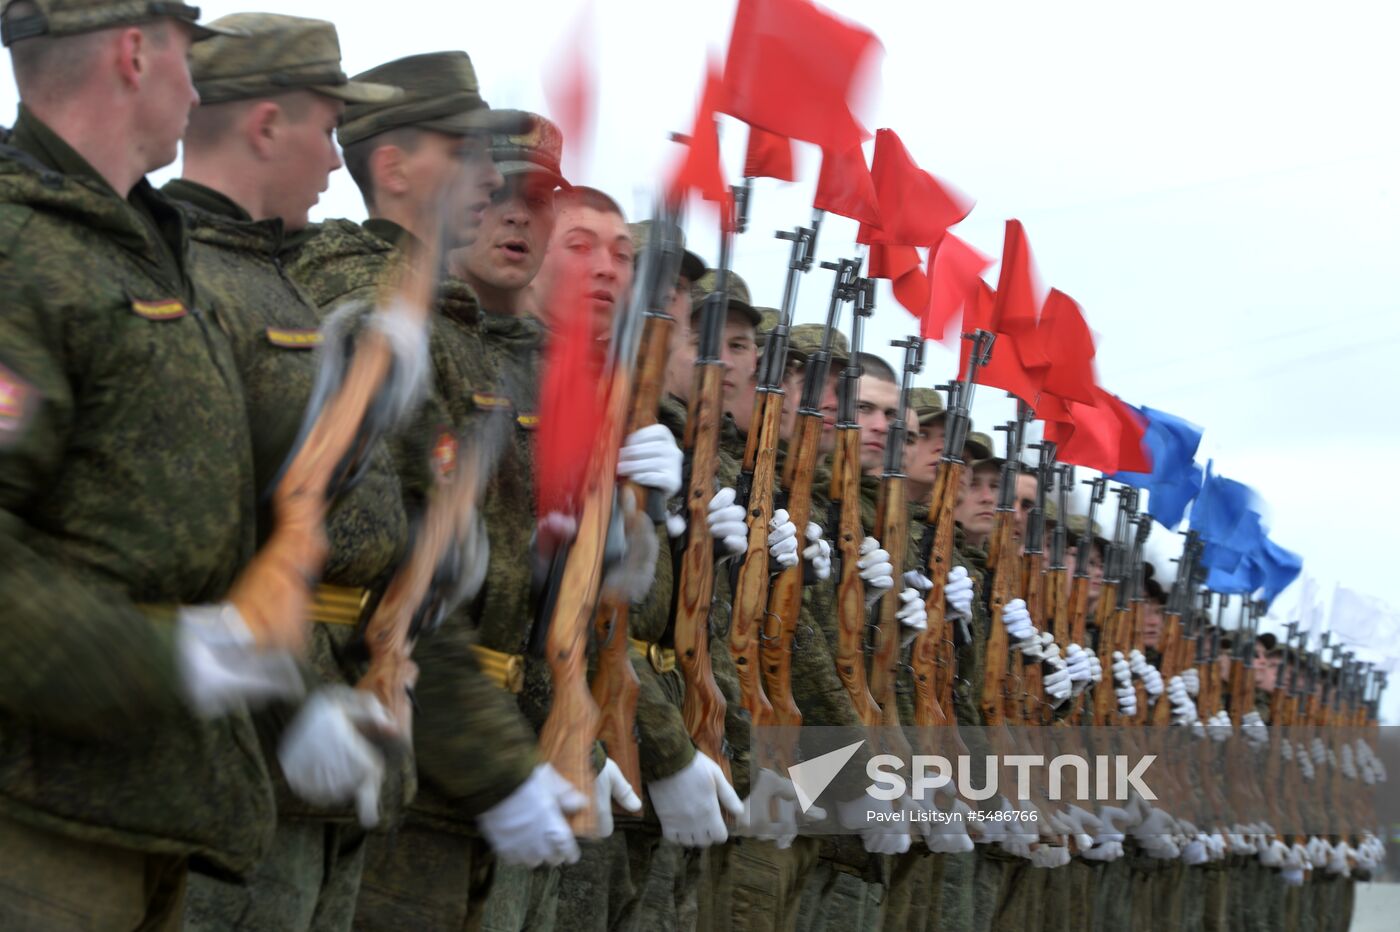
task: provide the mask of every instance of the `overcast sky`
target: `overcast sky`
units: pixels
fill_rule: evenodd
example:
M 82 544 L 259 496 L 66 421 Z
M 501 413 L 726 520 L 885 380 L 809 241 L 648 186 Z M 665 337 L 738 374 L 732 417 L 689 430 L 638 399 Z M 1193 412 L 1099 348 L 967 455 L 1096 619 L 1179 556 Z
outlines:
M 866 124 L 895 129 L 920 164 L 978 201 L 957 232 L 989 255 L 999 256 L 1004 220 L 1022 219 L 1043 281 L 1077 298 L 1097 336 L 1100 383 L 1128 401 L 1169 411 L 1206 427 L 1200 459 L 1260 491 L 1271 507 L 1274 540 L 1303 554 L 1327 601 L 1336 582 L 1399 604 L 1394 568 L 1400 513 L 1390 474 L 1400 453 L 1395 404 L 1400 397 L 1400 302 L 1397 278 L 1400 59 L 1393 46 L 1400 17 L 1394 2 L 1180 2 L 1165 6 L 1082 0 L 953 4 L 867 1 L 827 4 L 871 29 L 885 44 Z M 595 0 L 592 17 L 601 94 L 595 143 L 575 178 L 611 192 L 630 212 L 643 213 L 675 148 L 667 133 L 689 128 L 707 54 L 723 54 L 734 3 Z M 543 78 L 578 34 L 579 0 L 527 0 L 505 4 L 407 0 L 385 5 L 279 0 L 277 11 L 334 20 L 350 73 L 408 54 L 462 47 L 472 56 L 489 103 L 546 112 Z M 802 151 L 797 184 L 758 181 L 750 230 L 738 243 L 736 265 L 760 304 L 779 304 L 787 249 L 770 234 L 808 219 L 817 163 L 815 151 Z M 887 343 L 917 329 L 886 289 L 868 335 L 869 346 L 896 360 Z M 339 172 L 315 216 L 364 217 L 363 207 L 347 174 Z M 820 260 L 851 254 L 855 224 L 829 217 L 817 248 Z M 831 273 L 815 271 L 802 282 L 797 321 L 820 319 Z M 729 119 L 722 124 L 727 173 L 737 181 L 747 130 Z M 982 430 L 1012 415 L 1011 403 L 984 388 L 973 415 Z M 713 218 L 697 210 L 688 223 L 693 247 L 711 262 L 716 258 Z M 951 353 L 931 345 L 922 385 L 948 380 L 957 364 Z M 1161 565 L 1180 548 L 1158 527 L 1151 545 Z M 213 0 L 201 4 L 207 20 L 248 7 Z M 1273 614 L 1286 620 L 1301 586 L 1281 596 Z M 6 68 L 0 94 L 9 113 L 16 95 Z M 1387 702 L 1393 722 L 1400 713 L 1399 683 Z

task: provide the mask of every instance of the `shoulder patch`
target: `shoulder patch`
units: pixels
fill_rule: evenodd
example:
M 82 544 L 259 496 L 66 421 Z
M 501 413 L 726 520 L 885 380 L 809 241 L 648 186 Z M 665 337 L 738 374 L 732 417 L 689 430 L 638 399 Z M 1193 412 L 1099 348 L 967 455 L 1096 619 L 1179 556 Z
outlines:
M 0 206 L 0 255 L 8 255 L 11 251 L 23 228 L 34 213 L 33 207 L 22 204 L 5 204 Z
M 176 298 L 149 301 L 133 299 L 131 303 L 132 310 L 138 315 L 150 320 L 162 321 L 178 319 L 188 315 L 188 309 L 180 299 Z
M 265 334 L 268 341 L 271 345 L 282 348 L 297 349 L 313 349 L 321 344 L 323 340 L 321 331 L 313 329 L 295 329 L 267 328 Z
M 456 436 L 445 428 L 440 431 L 432 452 L 432 464 L 434 472 L 440 481 L 448 480 L 455 472 L 458 455 L 458 442 Z
M 19 438 L 34 408 L 35 392 L 33 388 L 4 366 L 0 364 L 0 449 L 4 449 Z

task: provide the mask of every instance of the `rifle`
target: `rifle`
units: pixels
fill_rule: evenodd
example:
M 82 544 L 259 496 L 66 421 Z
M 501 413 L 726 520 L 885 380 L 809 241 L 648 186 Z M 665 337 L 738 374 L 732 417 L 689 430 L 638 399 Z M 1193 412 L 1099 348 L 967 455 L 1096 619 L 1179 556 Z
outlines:
M 1007 457 L 1003 464 L 996 516 L 988 551 L 988 567 L 993 579 L 990 589 L 991 621 L 980 700 L 984 723 L 992 727 L 1004 723 L 1007 716 L 1007 706 L 1020 702 L 1019 690 L 1008 678 L 1015 676 L 1009 670 L 1010 645 L 1002 618 L 1006 604 L 1017 596 L 1019 562 L 1016 557 L 1014 535 L 1015 477 L 1019 460 L 1023 421 L 1027 409 L 1022 405 L 1019 419 L 996 429 L 1007 433 Z
M 1089 562 L 1095 549 L 1094 529 L 1097 510 L 1106 498 L 1107 481 L 1101 477 L 1083 480 L 1083 484 L 1091 486 L 1085 531 L 1076 546 L 1076 568 L 1070 587 L 1068 610 L 1069 640 L 1088 651 L 1096 648 L 1087 641 L 1087 621 L 1090 580 Z M 1081 722 L 1084 718 L 1085 692 L 1073 699 L 1074 706 L 1066 721 Z M 1073 483 L 1073 466 L 1065 466 L 1068 474 L 1062 489 L 1062 500 L 1067 503 L 1069 486 Z M 1091 684 L 1088 694 L 1096 695 L 1104 686 Z M 1102 666 L 1102 632 L 1099 630 L 1098 647 Z M 1062 515 L 1062 522 L 1068 519 Z M 1104 671 L 1111 669 L 1103 666 Z
M 905 485 L 904 462 L 907 425 L 905 418 L 914 376 L 922 371 L 924 343 L 920 337 L 912 336 L 905 340 L 892 341 L 891 345 L 905 350 L 901 388 L 896 416 L 887 433 L 884 466 L 877 503 L 875 525 L 877 539 L 886 543 L 894 579 L 902 580 L 909 519 Z M 901 641 L 898 600 L 890 592 L 879 604 L 870 678 L 871 693 L 884 714 L 884 724 L 897 726 L 899 722 L 896 700 L 896 683 Z
M 1124 594 L 1124 570 L 1126 541 L 1132 522 L 1131 516 L 1134 490 L 1129 487 L 1119 487 L 1116 491 L 1119 497 L 1114 536 L 1111 540 L 1106 555 L 1103 585 L 1096 608 L 1096 624 L 1098 632 L 1099 659 L 1104 673 L 1104 681 L 1094 693 L 1093 712 L 1093 723 L 1097 725 L 1111 725 L 1117 713 L 1115 684 L 1112 674 L 1115 652 L 1122 650 L 1120 628 L 1117 622 L 1120 594 Z
M 1146 567 L 1145 546 L 1153 524 L 1150 514 L 1144 513 L 1138 515 L 1136 533 L 1129 564 L 1131 587 L 1128 597 L 1128 613 L 1125 620 L 1127 631 L 1124 650 L 1125 654 L 1135 648 L 1142 647 L 1145 654 L 1142 617 L 1145 610 L 1145 571 Z M 1136 725 L 1144 725 L 1148 711 L 1146 691 L 1141 681 L 1135 684 L 1137 707 L 1132 723 Z M 1132 498 L 1135 506 L 1139 498 L 1136 489 Z
M 748 545 L 736 578 L 731 632 L 758 630 L 762 692 L 767 694 L 774 724 L 800 726 L 802 718 L 791 691 L 792 640 L 797 628 L 798 612 L 780 619 L 777 634 L 768 634 L 769 574 L 768 533 L 774 509 L 777 459 L 785 397 L 784 382 L 788 350 L 788 335 L 801 275 L 811 268 L 822 212 L 816 210 L 811 227 L 797 227 L 791 232 L 778 232 L 778 237 L 792 242 L 779 319 L 768 337 L 758 369 L 754 413 L 739 481 L 739 495 L 748 512 Z M 801 515 L 801 524 L 790 514 L 799 533 L 798 576 L 802 573 L 800 546 L 809 515 Z M 752 658 L 753 649 L 745 642 L 746 658 Z
M 1199 536 L 1195 531 L 1188 531 L 1181 556 L 1177 561 L 1178 571 L 1163 613 L 1164 621 L 1159 643 L 1163 677 L 1167 682 L 1183 670 L 1186 662 L 1182 648 L 1186 641 L 1183 616 L 1189 607 L 1190 579 L 1193 575 Z M 1158 726 L 1170 725 L 1170 703 L 1160 697 L 1152 712 L 1152 724 Z
M 553 700 L 539 739 L 542 756 L 583 795 L 590 798 L 595 785 L 590 753 L 598 732 L 599 712 L 586 680 L 587 644 L 603 579 L 605 552 L 624 512 L 617 509 L 617 461 L 632 395 L 632 381 L 640 333 L 641 309 L 662 306 L 674 283 L 674 265 L 667 281 L 659 251 L 644 252 L 628 303 L 616 313 L 604 368 L 604 414 L 583 483 L 576 534 L 553 558 L 554 578 L 545 599 L 545 648 L 553 685 Z M 597 813 L 589 805 L 569 818 L 576 834 L 591 835 L 596 829 Z M 661 236 L 663 224 L 652 225 L 653 243 Z
M 604 593 L 594 618 L 594 633 L 598 645 L 591 694 L 600 712 L 598 738 L 627 781 L 639 796 L 642 791 L 639 750 L 635 736 L 635 715 L 641 686 L 631 661 L 628 618 L 631 606 L 625 599 Z M 664 305 L 649 305 L 644 312 L 631 403 L 627 417 L 626 435 L 655 424 L 664 385 L 671 335 L 675 322 Z M 655 269 L 663 281 L 674 281 L 680 258 L 679 239 L 663 234 L 650 234 L 646 249 L 657 250 Z M 665 503 L 660 496 L 629 480 L 620 488 L 621 501 L 631 501 L 633 514 L 664 518 Z M 669 225 L 673 218 L 666 214 L 657 221 Z
M 864 649 L 866 618 L 863 583 L 859 574 L 860 547 L 865 536 L 860 511 L 860 432 L 857 415 L 861 369 L 858 357 L 862 350 L 865 319 L 871 314 L 874 290 L 873 280 L 862 278 L 856 282 L 849 364 L 842 373 L 837 389 L 838 412 L 830 491 L 832 514 L 831 524 L 836 528 L 836 607 L 838 631 L 835 659 L 838 674 L 863 725 L 880 725 L 881 713 L 869 689 L 866 674 Z
M 807 361 L 794 437 L 785 459 L 782 480 L 790 517 L 802 535 L 811 516 L 812 490 L 823 425 L 821 404 L 831 364 L 831 339 L 837 325 L 842 304 L 854 298 L 854 288 L 860 264 L 857 260 L 843 259 L 836 263 L 822 263 L 822 268 L 836 271 L 828 307 L 822 345 Z M 772 584 L 767 613 L 780 633 L 776 637 L 764 638 L 761 646 L 764 688 L 770 696 L 777 696 L 784 705 L 790 699 L 792 646 L 800 618 L 804 572 L 800 560 L 798 565 L 783 569 Z M 800 724 L 800 713 L 798 718 L 790 724 Z
M 1059 517 L 1050 535 L 1049 561 L 1045 576 L 1045 591 L 1044 596 L 1047 625 L 1063 653 L 1072 642 L 1070 609 L 1071 595 L 1067 564 L 1068 530 L 1066 524 L 1069 514 L 1069 494 L 1075 480 L 1074 469 L 1069 463 L 1052 467 L 1048 465 L 1040 473 L 1040 486 L 1048 491 L 1053 483 L 1057 493 L 1057 512 Z M 1054 450 L 1049 456 L 1053 463 Z
M 716 279 L 716 290 L 706 297 L 701 309 L 696 362 L 696 384 L 687 415 L 685 442 L 689 474 L 685 500 L 687 532 L 677 575 L 675 616 L 672 637 L 686 690 L 681 713 L 694 746 L 717 762 L 728 776 L 729 762 L 724 750 L 725 700 L 714 680 L 709 652 L 710 614 L 714 583 L 714 548 L 706 529 L 709 502 L 715 493 L 720 427 L 723 411 L 723 380 L 725 368 L 721 355 L 722 333 L 728 305 L 728 279 L 732 262 L 733 239 L 743 222 L 743 208 L 748 204 L 745 189 L 734 188 L 734 215 L 726 216 L 721 228 L 720 263 Z M 752 694 L 751 686 L 744 698 L 751 715 L 762 716 L 762 706 Z M 739 669 L 742 684 L 746 675 L 752 681 L 752 669 Z
M 1045 506 L 1052 474 L 1056 448 L 1053 441 L 1030 445 L 1030 449 L 1038 451 L 1036 500 L 1028 516 L 1023 549 L 1021 575 L 1021 596 L 1032 619 L 1038 619 L 1045 625 L 1047 598 L 1044 570 Z M 1032 724 L 1048 724 L 1051 718 L 1051 710 L 1042 693 L 1042 673 L 1039 659 L 1023 663 L 1026 709 L 1026 721 Z
M 962 337 L 972 342 L 967 371 L 963 380 L 947 385 L 948 401 L 943 455 L 936 472 L 929 507 L 925 539 L 928 543 L 927 567 L 932 586 L 926 598 L 927 628 L 915 639 L 910 658 L 916 695 L 915 720 L 919 726 L 943 725 L 951 722 L 952 692 L 955 669 L 955 644 L 947 623 L 946 582 L 951 569 L 955 543 L 955 510 L 966 466 L 962 457 L 970 425 L 970 410 L 977 371 L 988 363 L 995 338 L 990 332 L 979 330 Z M 965 638 L 970 641 L 971 632 L 964 629 Z

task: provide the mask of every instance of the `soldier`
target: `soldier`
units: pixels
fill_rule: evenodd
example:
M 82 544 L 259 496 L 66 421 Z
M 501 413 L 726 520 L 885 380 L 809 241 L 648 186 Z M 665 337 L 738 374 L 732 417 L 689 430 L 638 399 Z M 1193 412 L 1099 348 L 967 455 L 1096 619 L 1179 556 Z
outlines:
M 397 99 L 397 88 L 348 81 L 340 67 L 336 29 L 328 22 L 271 14 L 235 14 L 213 24 L 245 35 L 199 43 L 192 57 L 192 73 L 202 101 L 185 136 L 183 176 L 163 190 L 182 207 L 192 242 L 189 262 L 199 300 L 230 339 L 245 389 L 253 439 L 255 481 L 264 502 L 297 438 L 316 374 L 314 350 L 321 338 L 317 309 L 285 275 L 276 259 L 284 231 L 299 231 L 339 160 L 331 135 L 347 102 L 369 104 Z M 365 606 L 375 603 L 405 548 L 408 530 L 400 487 L 388 449 L 381 442 L 370 449 L 363 477 L 336 504 L 326 519 L 331 550 L 316 601 L 311 655 L 318 682 L 340 687 L 320 690 L 294 723 L 281 708 L 257 719 L 267 761 L 282 760 L 275 771 L 279 822 L 272 850 L 246 884 L 195 871 L 186 914 L 187 928 L 350 928 L 359 886 L 366 836 L 343 806 L 358 797 L 362 825 L 379 821 L 379 783 L 385 771 L 384 757 L 357 730 L 387 715 L 372 694 L 344 689 L 364 674 L 353 641 Z M 412 788 L 412 761 L 395 759 L 383 806 L 392 823 Z M 408 353 L 396 359 L 392 381 L 411 385 L 416 362 Z M 259 514 L 259 537 L 266 537 L 271 524 L 264 505 Z M 475 716 L 482 706 L 463 704 Z
M 19 116 L 0 157 L 0 269 L 7 305 L 0 321 L 0 578 L 7 641 L 0 681 L 0 727 L 8 748 L 0 777 L 5 812 L 0 822 L 0 927 L 31 929 L 178 929 L 189 860 L 195 856 L 233 874 L 249 870 L 268 849 L 275 822 L 272 787 L 245 704 L 300 694 L 300 677 L 291 655 L 304 644 L 306 613 L 324 545 L 311 527 L 254 556 L 253 463 L 244 399 L 229 344 L 197 301 L 184 267 L 187 243 L 179 214 L 143 177 L 173 160 L 196 96 L 186 62 L 192 42 L 216 33 L 196 24 L 193 7 L 71 0 L 13 1 L 0 8 L 21 101 Z
M 481 347 L 476 299 L 466 283 L 452 277 L 441 283 L 430 351 L 434 390 L 419 425 L 401 447 L 398 460 L 410 509 L 427 498 L 434 481 L 429 450 L 451 450 L 457 435 L 499 411 L 510 414 L 512 437 L 495 471 L 483 510 L 491 541 L 486 592 L 445 619 L 441 629 L 418 646 L 414 658 L 419 668 L 414 744 L 419 793 L 396 835 L 370 840 L 356 918 L 357 927 L 458 927 L 479 924 L 494 865 L 492 849 L 502 861 L 535 865 L 577 858 L 577 849 L 564 814 L 588 803 L 549 766 L 535 762 L 532 738 L 509 687 L 519 688 L 519 666 L 493 664 L 478 652 L 476 627 L 493 596 L 511 594 L 501 615 L 517 624 L 529 617 L 527 596 L 502 582 L 519 575 L 528 537 L 493 519 L 501 482 L 519 481 L 515 457 L 528 456 L 531 407 L 517 407 L 496 393 L 497 371 Z M 525 115 L 490 110 L 480 96 L 471 63 L 463 52 L 440 52 L 398 59 L 354 78 L 403 88 L 405 96 L 393 101 L 349 105 L 338 132 L 347 165 L 372 217 L 363 227 L 341 220 L 308 229 L 289 250 L 288 270 L 309 291 L 323 312 L 369 298 L 394 265 L 440 231 L 428 219 L 443 202 L 445 246 L 450 250 L 470 245 L 502 179 L 489 155 L 489 135 L 527 130 Z M 494 724 L 470 735 L 461 726 L 463 689 L 488 709 Z M 535 330 L 526 326 L 522 340 L 532 347 Z M 462 756 L 475 753 L 475 765 L 465 767 Z M 439 191 L 451 185 L 445 203 Z

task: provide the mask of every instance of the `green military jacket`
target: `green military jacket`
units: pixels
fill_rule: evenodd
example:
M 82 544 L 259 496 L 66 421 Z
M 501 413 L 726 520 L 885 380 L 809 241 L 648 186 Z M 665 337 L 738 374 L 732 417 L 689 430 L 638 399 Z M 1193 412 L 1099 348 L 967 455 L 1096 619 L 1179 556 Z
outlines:
M 415 646 L 414 659 L 420 670 L 416 691 L 414 750 L 418 765 L 419 793 L 410 811 L 451 830 L 469 830 L 477 815 L 504 799 L 524 781 L 536 762 L 535 741 L 513 698 L 485 677 L 471 648 L 478 638 L 470 605 L 445 618 L 441 628 Z M 494 400 L 482 394 L 486 371 L 475 298 L 461 281 L 448 280 L 442 284 L 429 347 L 435 385 L 423 410 L 394 447 L 410 515 L 426 506 L 436 482 L 432 451 L 446 435 L 447 441 L 474 428 L 474 418 L 496 407 Z M 399 257 L 398 245 L 408 234 L 386 221 L 372 221 L 364 227 L 337 219 L 298 237 L 284 252 L 285 267 L 325 314 L 348 303 L 372 303 L 378 285 Z M 513 557 L 490 520 L 494 495 L 488 494 L 486 513 L 491 549 L 489 580 L 502 561 Z M 502 462 L 494 474 L 499 477 L 507 463 Z M 476 605 L 490 596 L 484 589 Z M 521 550 L 513 558 L 519 564 Z
M 254 549 L 252 449 L 238 369 L 227 340 L 195 297 L 185 272 L 185 235 L 180 215 L 144 181 L 125 200 L 52 132 L 22 109 L 9 146 L 0 147 L 0 287 L 7 303 L 0 317 L 0 599 L 5 606 L 0 651 L 0 812 L 61 833 L 137 850 L 203 857 L 228 870 L 243 871 L 261 858 L 276 823 L 272 788 L 251 721 L 243 713 L 204 723 L 187 711 L 175 667 L 172 624 L 175 605 L 219 602 Z
M 316 374 L 315 350 L 320 338 L 318 312 L 282 268 L 277 255 L 283 238 L 280 220 L 254 222 L 243 209 L 217 191 L 180 179 L 162 189 L 183 211 L 190 239 L 190 272 L 200 307 L 210 312 L 230 341 L 239 367 L 252 434 L 260 542 L 272 532 L 271 492 L 301 427 Z M 376 445 L 362 479 L 334 503 L 325 521 L 330 553 L 321 578 L 332 585 L 382 591 L 402 556 L 409 531 L 397 475 L 386 445 Z M 357 683 L 366 667 L 355 648 L 356 628 L 351 625 L 315 624 L 308 653 L 318 683 Z M 330 814 L 302 801 L 288 789 L 277 764 L 277 743 L 297 708 L 279 704 L 256 716 L 265 756 L 277 782 L 279 814 L 285 817 L 325 816 Z M 386 785 L 383 813 L 398 813 L 413 788 L 413 768 L 407 759 Z M 346 806 L 333 815 L 348 820 L 354 813 Z

